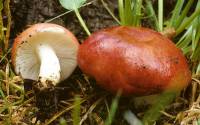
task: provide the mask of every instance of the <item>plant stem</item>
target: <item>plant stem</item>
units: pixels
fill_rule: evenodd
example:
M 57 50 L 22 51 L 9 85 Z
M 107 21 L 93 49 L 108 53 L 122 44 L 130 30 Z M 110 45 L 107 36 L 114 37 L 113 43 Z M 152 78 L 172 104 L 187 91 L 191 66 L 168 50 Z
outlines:
M 163 30 L 163 0 L 158 0 L 158 15 L 159 29 L 161 33 Z
M 184 3 L 184 0 L 178 0 L 178 2 L 177 2 L 174 10 L 173 11 L 172 17 L 169 24 L 169 27 L 175 27 L 177 20 L 181 11 L 182 7 Z
M 84 29 L 89 37 L 91 34 L 85 23 L 78 10 L 79 9 L 76 9 L 74 10 L 77 17 L 81 25 Z
M 6 29 L 5 42 L 5 49 L 4 47 L 5 51 L 7 51 L 9 44 L 10 31 L 11 25 L 11 19 L 10 4 L 10 0 L 5 0 L 4 7 L 5 5 L 5 11 L 7 18 L 7 25 Z
M 5 57 L 10 53 L 12 49 L 10 49 L 12 48 L 8 49 L 7 53 L 6 51 L 5 54 L 1 57 L 0 62 L 1 64 L 3 60 L 7 58 Z M 0 46 L 1 48 L 1 44 Z
M 135 9 L 136 14 L 136 18 L 132 20 L 135 20 L 135 25 L 133 26 L 140 26 L 141 18 L 140 20 L 141 16 L 141 12 L 142 4 L 142 0 L 136 0 L 135 6 L 134 6 L 136 10 Z
M 200 8 L 198 8 L 187 20 L 183 22 L 179 28 L 177 28 L 176 33 L 176 37 L 178 35 L 185 30 L 186 27 L 191 24 L 191 23 L 200 13 Z
M 150 18 L 153 22 L 154 23 L 153 28 L 154 26 L 156 30 L 159 31 L 159 25 L 158 20 L 153 7 L 152 2 L 151 0 L 147 0 L 145 1 L 146 3 L 147 12 L 146 12 Z
M 2 89 L 2 86 L 0 86 L 0 98 L 1 96 L 4 100 L 5 99 L 5 95 Z M 0 80 L 0 84 L 3 84 L 1 82 Z
M 110 113 L 109 113 L 104 125 L 111 125 L 113 120 L 118 107 L 119 100 L 121 95 L 121 91 L 118 91 L 116 97 L 113 99 L 110 110 Z
M 109 8 L 105 2 L 103 1 L 105 0 L 101 0 L 102 3 L 105 8 L 108 12 L 119 25 L 121 25 L 121 23 L 113 13 Z
M 4 38 L 5 38 L 3 29 L 4 29 L 3 21 L 2 16 L 3 6 L 3 2 L 4 1 L 0 0 L 0 49 L 4 50 L 3 49 L 4 43 Z
M 132 0 L 125 0 L 124 3 L 125 1 L 124 9 L 124 13 L 125 17 L 124 15 L 125 21 L 125 25 L 132 25 L 133 19 L 134 19 L 133 16 L 132 12 L 132 8 L 131 3 L 132 5 Z M 136 12 L 135 15 L 137 15 Z
M 79 125 L 80 121 L 80 117 L 81 107 L 81 98 L 79 96 L 75 96 L 75 100 L 74 104 L 75 106 L 73 110 L 72 111 L 73 125 Z
M 191 7 L 192 3 L 193 5 L 194 0 L 189 0 L 187 4 L 181 14 L 179 18 L 174 20 L 177 20 L 175 24 L 175 28 L 178 28 L 181 24 L 181 23 L 187 15 L 188 12 Z
M 9 82 L 10 86 L 14 88 L 15 89 L 16 89 L 22 93 L 24 93 L 24 89 L 23 88 L 19 86 L 14 83 L 10 82 L 10 84 Z
M 125 25 L 125 20 L 124 9 L 124 5 L 123 0 L 118 0 L 118 3 L 119 15 L 121 23 L 121 25 Z
M 189 45 L 187 44 L 190 44 L 192 38 L 191 38 L 193 33 L 192 32 L 192 26 L 190 26 L 187 30 L 182 36 L 182 38 L 181 36 L 179 40 L 176 44 L 176 46 L 179 48 L 184 48 L 185 47 Z
M 200 75 L 200 61 L 197 67 L 196 74 L 196 75 Z

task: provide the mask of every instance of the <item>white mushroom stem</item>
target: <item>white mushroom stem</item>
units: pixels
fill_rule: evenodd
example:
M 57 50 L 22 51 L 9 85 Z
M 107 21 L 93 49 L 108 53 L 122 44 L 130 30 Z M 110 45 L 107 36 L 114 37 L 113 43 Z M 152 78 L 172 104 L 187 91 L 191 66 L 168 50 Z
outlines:
M 49 46 L 44 44 L 40 44 L 37 48 L 36 52 L 37 52 L 39 59 L 41 64 L 40 65 L 39 80 L 43 86 L 44 87 L 48 87 L 49 85 L 47 84 L 51 84 L 56 85 L 60 80 L 60 72 L 61 72 L 59 60 L 57 56 L 56 55 L 56 54 L 52 48 L 52 47 Z

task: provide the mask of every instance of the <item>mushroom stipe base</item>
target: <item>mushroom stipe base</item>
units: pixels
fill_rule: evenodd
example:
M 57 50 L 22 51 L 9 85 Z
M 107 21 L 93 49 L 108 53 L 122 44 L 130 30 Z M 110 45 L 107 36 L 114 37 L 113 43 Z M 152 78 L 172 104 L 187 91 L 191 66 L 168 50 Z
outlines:
M 47 118 L 51 116 L 50 115 L 49 112 L 54 113 L 52 112 L 57 112 L 58 110 L 58 106 L 59 102 L 62 100 L 62 95 L 60 94 L 65 93 L 67 92 L 69 88 L 67 87 L 57 87 L 57 86 L 40 89 L 39 90 L 38 86 L 34 86 L 36 85 L 35 82 L 32 86 L 33 91 L 34 89 L 34 94 L 36 102 L 36 107 L 38 108 L 37 117 L 38 120 L 42 120 Z
M 46 80 L 44 84 L 44 82 L 41 82 L 41 79 L 43 78 L 39 77 L 39 79 L 37 83 L 35 83 L 34 87 L 35 85 L 35 89 L 36 88 L 40 90 L 40 91 L 51 88 L 54 88 L 55 86 L 51 80 Z M 44 85 L 45 85 L 45 86 L 44 87 Z

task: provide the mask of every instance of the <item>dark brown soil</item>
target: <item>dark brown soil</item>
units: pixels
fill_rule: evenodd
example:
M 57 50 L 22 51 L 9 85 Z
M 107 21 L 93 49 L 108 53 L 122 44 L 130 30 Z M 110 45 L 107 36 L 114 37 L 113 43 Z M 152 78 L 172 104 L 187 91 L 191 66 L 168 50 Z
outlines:
M 12 32 L 11 37 L 13 38 L 27 27 L 30 25 L 37 23 L 41 23 L 53 18 L 67 11 L 68 11 L 61 7 L 61 6 L 57 0 L 15 0 L 11 2 L 12 20 Z M 105 27 L 109 27 L 117 24 L 113 19 L 107 12 L 105 8 L 103 6 L 100 0 L 93 0 L 92 4 L 84 7 L 80 9 L 80 12 L 88 27 L 91 32 L 92 32 L 96 31 Z M 59 24 L 64 26 L 70 30 L 78 37 L 80 41 L 84 40 L 87 36 L 85 32 L 79 23 L 79 22 L 74 12 L 70 12 L 70 13 L 56 19 L 50 22 L 50 23 L 54 23 Z M 109 7 L 113 10 L 117 9 L 117 1 L 115 0 L 109 0 Z

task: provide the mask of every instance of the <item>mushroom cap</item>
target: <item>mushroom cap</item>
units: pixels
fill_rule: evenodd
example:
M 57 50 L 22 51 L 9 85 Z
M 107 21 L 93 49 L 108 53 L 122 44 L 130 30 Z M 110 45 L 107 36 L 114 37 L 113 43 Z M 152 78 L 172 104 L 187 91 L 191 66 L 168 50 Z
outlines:
M 173 42 L 159 33 L 147 28 L 138 28 L 123 26 L 118 26 L 116 27 L 108 28 L 94 33 L 80 45 L 78 53 L 78 64 L 82 71 L 87 74 L 95 78 L 98 84 L 109 91 L 115 93 L 121 89 L 124 95 L 146 95 L 159 93 L 166 90 L 173 91 L 178 91 L 182 89 L 187 86 L 191 79 L 191 74 L 187 64 L 186 58 L 185 58 L 180 49 L 177 48 Z
M 76 60 L 79 44 L 76 38 L 70 31 L 63 27 L 56 24 L 44 23 L 39 23 L 41 24 L 37 24 L 33 25 L 24 31 L 19 35 L 18 35 L 14 41 L 14 42 L 11 54 L 12 63 L 16 74 L 20 75 L 25 79 L 38 80 L 38 77 L 40 69 L 40 61 L 37 54 L 36 53 L 36 48 L 38 45 L 45 44 L 52 47 L 58 57 L 61 69 L 61 81 L 67 78 L 73 72 L 77 65 L 77 61 Z

